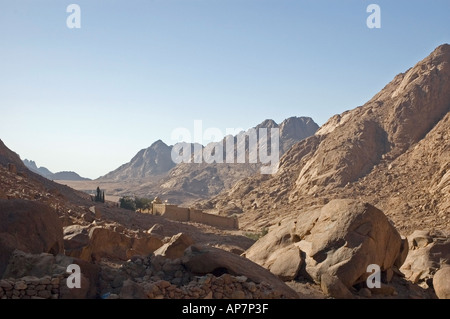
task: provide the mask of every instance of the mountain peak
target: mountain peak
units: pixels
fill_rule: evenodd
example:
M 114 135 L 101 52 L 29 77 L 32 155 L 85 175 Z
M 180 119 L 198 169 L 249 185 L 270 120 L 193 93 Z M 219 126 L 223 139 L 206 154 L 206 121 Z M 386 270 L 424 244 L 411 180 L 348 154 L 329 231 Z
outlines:
M 34 170 L 38 170 L 38 168 L 35 161 L 26 159 L 23 160 L 23 161 L 26 167 L 27 166 L 29 169 Z
M 450 54 L 450 44 L 449 44 L 446 43 L 439 46 L 433 51 L 432 55 L 439 55 L 446 54 Z
M 258 125 L 257 124 L 256 129 L 263 128 L 276 128 L 280 126 L 273 120 L 271 119 L 266 119 Z
M 158 139 L 158 140 L 151 144 L 150 148 L 165 147 L 170 147 L 160 139 Z

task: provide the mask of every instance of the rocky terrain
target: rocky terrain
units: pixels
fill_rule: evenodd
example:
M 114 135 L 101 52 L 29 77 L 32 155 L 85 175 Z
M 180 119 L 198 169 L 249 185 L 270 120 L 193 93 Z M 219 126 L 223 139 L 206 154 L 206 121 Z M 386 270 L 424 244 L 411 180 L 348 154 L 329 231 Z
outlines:
M 18 155 L 11 151 L 1 141 L 0 149 L 0 262 L 0 299 L 124 298 L 197 298 L 201 297 L 216 298 L 297 298 L 297 293 L 264 268 L 238 255 L 255 242 L 238 231 L 228 231 L 201 224 L 174 222 L 161 217 L 118 209 L 114 203 L 94 204 L 88 195 L 48 180 L 28 170 L 22 163 Z M 66 282 L 69 274 L 66 270 L 69 264 L 78 264 L 82 271 L 81 289 L 68 289 Z
M 241 230 L 229 230 L 188 222 L 169 221 L 163 217 L 122 210 L 113 203 L 94 204 L 88 195 L 50 181 L 28 170 L 17 155 L 0 141 L 0 299 L 38 298 L 53 299 L 74 298 L 141 299 L 182 298 L 261 298 L 424 299 L 449 298 L 450 240 L 450 137 L 450 45 L 442 45 L 408 71 L 398 75 L 379 93 L 363 106 L 334 116 L 313 135 L 286 148 L 275 175 L 256 174 L 246 177 L 216 196 L 196 202 L 196 206 L 212 213 L 238 216 Z M 66 268 L 69 264 L 78 264 L 82 270 L 81 289 L 68 289 Z M 203 167 L 190 177 L 199 181 L 200 193 L 215 183 L 202 183 L 202 171 L 207 176 L 218 175 L 212 168 Z M 175 166 L 166 172 L 179 172 L 184 176 L 182 167 Z M 169 183 L 167 188 L 177 190 L 178 186 Z M 272 126 L 277 124 L 269 121 L 261 124 Z

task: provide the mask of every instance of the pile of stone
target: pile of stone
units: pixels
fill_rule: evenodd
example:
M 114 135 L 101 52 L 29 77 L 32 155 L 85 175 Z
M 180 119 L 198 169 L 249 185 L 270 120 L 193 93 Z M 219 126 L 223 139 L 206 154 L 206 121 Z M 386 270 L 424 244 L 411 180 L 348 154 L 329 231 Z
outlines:
M 228 274 L 224 274 L 218 277 L 212 274 L 196 277 L 185 286 L 177 286 L 167 281 L 162 280 L 154 283 L 143 284 L 143 286 L 148 298 L 153 299 L 193 299 L 270 299 L 281 298 L 280 294 L 272 289 L 267 283 L 263 283 L 257 284 L 251 281 L 246 276 L 233 276 Z
M 168 242 L 151 254 L 146 256 L 135 256 L 126 262 L 118 269 L 103 266 L 99 277 L 100 297 L 105 298 L 114 298 L 131 299 L 196 298 L 216 299 L 228 298 L 237 299 L 246 298 L 250 299 L 265 298 L 299 298 L 298 294 L 267 270 L 245 258 L 226 251 L 211 247 L 193 244 L 193 240 L 182 232 L 171 238 Z
M 185 266 L 180 258 L 172 259 L 153 255 L 145 258 L 134 258 L 123 265 L 120 270 L 120 273 L 115 275 L 113 280 L 107 289 L 110 288 L 113 292 L 112 294 L 104 290 L 102 296 L 109 299 L 119 298 L 128 299 L 143 298 L 158 299 L 259 299 L 283 298 L 283 294 L 279 290 L 273 289 L 269 283 L 265 282 L 256 283 L 244 275 L 233 275 L 226 273 L 220 273 L 220 269 L 216 274 L 211 273 L 201 276 L 195 276 Z M 122 282 L 122 287 L 113 287 L 118 278 L 129 278 Z

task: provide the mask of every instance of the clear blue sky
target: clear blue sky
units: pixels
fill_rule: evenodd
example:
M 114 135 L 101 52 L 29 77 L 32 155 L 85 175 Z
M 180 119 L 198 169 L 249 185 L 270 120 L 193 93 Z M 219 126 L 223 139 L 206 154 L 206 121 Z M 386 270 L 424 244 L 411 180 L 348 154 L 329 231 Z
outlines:
M 426 56 L 438 45 L 450 42 L 450 0 L 321 1 L 279 0 L 146 0 L 139 1 L 61 0 L 2 0 L 0 14 L 0 139 L 23 158 L 31 159 L 53 171 L 72 170 L 86 177 L 95 178 L 108 172 L 127 162 L 141 149 L 149 146 L 159 138 L 172 145 L 171 131 L 179 126 L 193 130 L 194 119 L 203 120 L 204 127 L 231 128 L 249 128 L 268 118 L 280 122 L 289 116 L 310 116 L 320 125 L 333 115 L 363 104 L 388 83 L 397 74 L 404 71 Z M 367 6 L 376 2 L 381 8 L 381 29 L 370 29 L 366 26 Z M 81 8 L 81 29 L 68 29 L 66 6 L 76 2 Z

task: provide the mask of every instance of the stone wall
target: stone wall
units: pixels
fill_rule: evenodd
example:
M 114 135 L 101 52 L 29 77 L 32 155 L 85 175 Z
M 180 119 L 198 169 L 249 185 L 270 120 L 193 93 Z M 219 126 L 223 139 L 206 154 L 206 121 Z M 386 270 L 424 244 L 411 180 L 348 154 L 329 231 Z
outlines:
M 4 279 L 0 280 L 0 299 L 59 299 L 60 283 L 64 276 L 59 275 L 54 277 L 46 276 L 42 278 L 38 278 L 33 276 L 29 276 L 17 279 Z
M 239 229 L 238 220 L 236 217 L 228 217 L 216 215 L 205 213 L 200 210 L 193 209 L 189 208 L 178 207 L 177 205 L 165 204 L 153 204 L 152 214 L 162 216 L 168 219 L 179 221 L 188 221 L 201 223 L 216 227 L 222 228 Z
M 164 217 L 172 220 L 181 221 L 189 221 L 189 209 L 187 208 L 178 207 L 177 205 L 163 204 L 153 204 L 153 214 L 158 215 L 164 216 Z
M 216 215 L 205 213 L 200 210 L 190 209 L 190 221 L 197 222 L 213 226 L 224 228 L 238 229 L 238 219 L 234 217 L 228 217 Z

